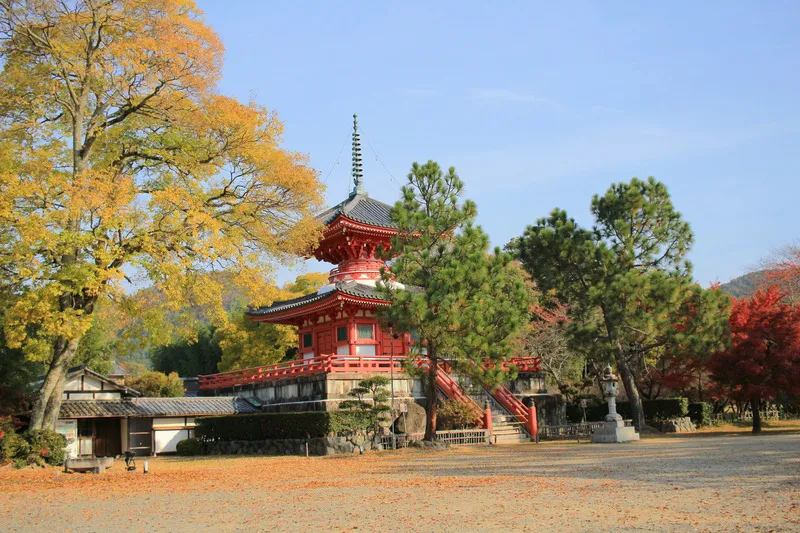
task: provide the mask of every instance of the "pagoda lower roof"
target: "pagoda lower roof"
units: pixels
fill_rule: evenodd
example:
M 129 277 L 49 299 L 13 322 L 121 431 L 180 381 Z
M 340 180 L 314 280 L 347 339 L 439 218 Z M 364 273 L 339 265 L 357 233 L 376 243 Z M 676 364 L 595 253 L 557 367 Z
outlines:
M 347 282 L 338 282 L 328 291 L 320 293 L 315 293 L 289 300 L 276 302 L 272 305 L 249 310 L 245 313 L 257 321 L 260 317 L 273 317 L 296 316 L 306 310 L 325 308 L 329 305 L 344 300 L 354 303 L 360 302 L 366 304 L 380 305 L 388 301 L 380 295 L 375 287 L 361 283 L 351 281 Z

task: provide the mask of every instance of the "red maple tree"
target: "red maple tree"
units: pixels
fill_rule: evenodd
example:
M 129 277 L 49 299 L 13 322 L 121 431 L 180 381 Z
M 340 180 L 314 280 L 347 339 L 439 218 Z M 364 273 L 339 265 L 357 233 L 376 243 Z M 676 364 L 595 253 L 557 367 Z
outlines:
M 730 349 L 714 354 L 708 364 L 712 377 L 720 388 L 719 392 L 726 395 L 731 400 L 750 403 L 753 414 L 753 433 L 761 432 L 761 420 L 759 412 L 762 402 L 771 400 L 781 392 L 796 395 L 800 394 L 800 307 L 793 307 L 783 301 L 785 294 L 775 287 L 770 287 L 765 290 L 759 290 L 751 298 L 734 300 L 729 321 L 731 336 Z

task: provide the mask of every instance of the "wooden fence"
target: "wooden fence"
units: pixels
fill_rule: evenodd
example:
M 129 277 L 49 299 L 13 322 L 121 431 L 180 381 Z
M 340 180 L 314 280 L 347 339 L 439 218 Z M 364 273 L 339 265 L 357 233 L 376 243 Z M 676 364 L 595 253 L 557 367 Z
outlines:
M 462 430 L 436 431 L 435 440 L 453 445 L 464 445 L 489 444 L 489 432 L 485 429 L 466 429 Z M 397 449 L 407 447 L 410 441 L 415 440 L 423 440 L 424 434 L 421 433 L 417 434 L 396 434 Z M 384 449 L 391 449 L 392 445 L 392 434 L 378 435 L 378 442 L 382 445 Z
M 720 422 L 732 422 L 743 421 L 752 422 L 752 411 L 748 410 L 740 413 L 729 412 L 725 413 L 718 413 L 713 415 L 713 420 Z M 760 411 L 762 421 L 763 420 L 776 420 L 780 418 L 780 413 L 776 408 L 764 411 Z

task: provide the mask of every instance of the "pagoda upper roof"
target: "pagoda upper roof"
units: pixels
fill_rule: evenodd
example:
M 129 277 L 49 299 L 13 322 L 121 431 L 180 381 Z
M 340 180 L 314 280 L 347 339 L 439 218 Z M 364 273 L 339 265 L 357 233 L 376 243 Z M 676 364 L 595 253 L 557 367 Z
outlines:
M 350 281 L 348 282 L 337 282 L 327 291 L 320 293 L 316 293 L 288 300 L 276 302 L 272 305 L 249 310 L 245 313 L 250 316 L 255 317 L 277 314 L 288 310 L 300 308 L 329 299 L 338 299 L 342 294 L 362 299 L 388 301 L 380 295 L 375 287 L 361 283 Z
M 396 229 L 396 225 L 391 218 L 391 206 L 382 202 L 371 198 L 365 194 L 351 194 L 347 199 L 334 206 L 320 214 L 317 218 L 326 226 L 331 224 L 337 217 L 342 216 L 361 223 L 373 226 L 391 229 Z

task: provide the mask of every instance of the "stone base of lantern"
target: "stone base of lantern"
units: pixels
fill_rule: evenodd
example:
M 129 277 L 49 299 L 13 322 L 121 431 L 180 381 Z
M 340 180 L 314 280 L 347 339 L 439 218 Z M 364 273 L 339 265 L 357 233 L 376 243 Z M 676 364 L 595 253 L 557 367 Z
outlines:
M 606 420 L 603 427 L 594 430 L 592 437 L 592 443 L 612 443 L 627 442 L 639 440 L 639 435 L 632 426 L 625 426 L 624 421 L 618 419 L 616 420 Z

